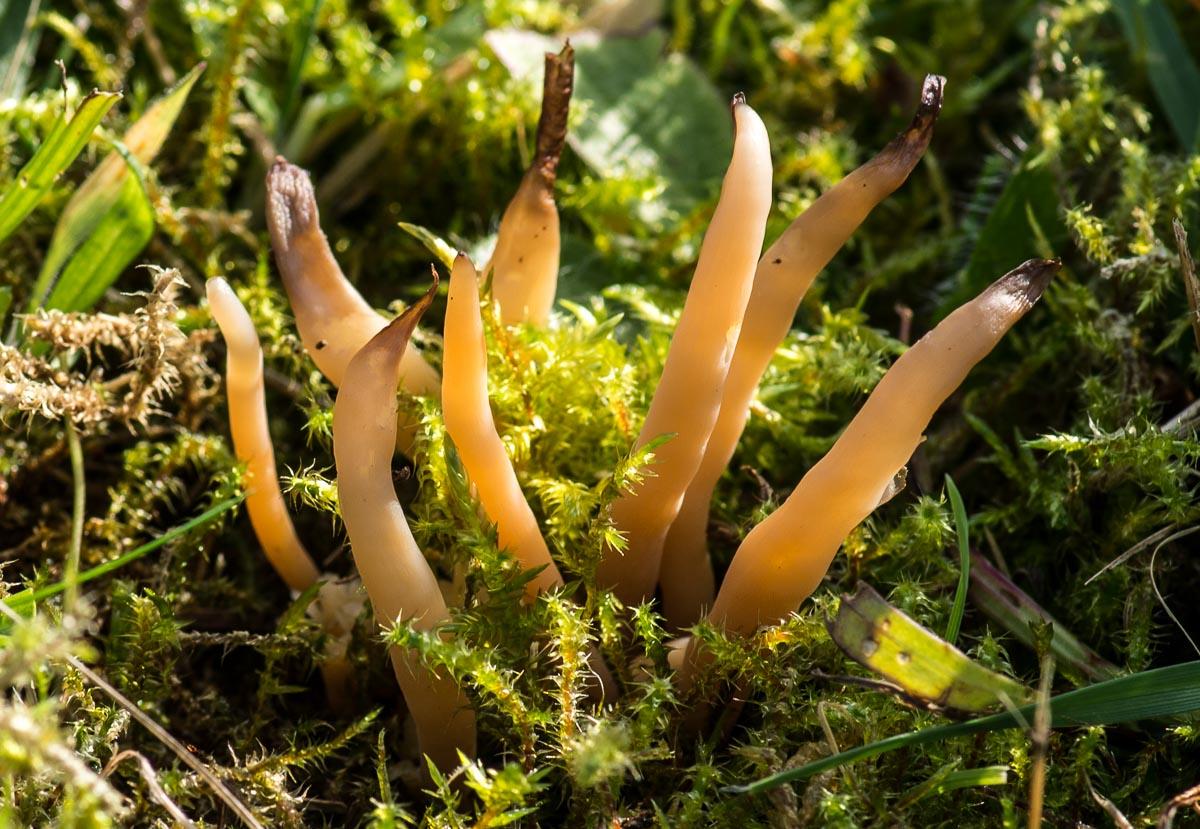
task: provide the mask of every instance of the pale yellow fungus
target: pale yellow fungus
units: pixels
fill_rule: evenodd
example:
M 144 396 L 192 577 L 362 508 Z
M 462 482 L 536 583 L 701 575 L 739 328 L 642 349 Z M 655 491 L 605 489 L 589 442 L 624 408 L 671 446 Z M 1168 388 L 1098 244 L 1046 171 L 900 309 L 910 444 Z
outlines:
M 333 445 L 338 478 L 340 511 L 350 539 L 353 556 L 377 619 L 383 626 L 406 620 L 421 630 L 431 630 L 450 617 L 435 576 L 412 535 L 394 489 L 391 467 L 397 428 L 397 388 L 403 369 L 403 353 L 420 317 L 431 304 L 437 283 L 430 292 L 366 343 L 348 365 L 334 406 Z M 474 757 L 476 736 L 474 712 L 455 680 L 424 667 L 415 653 L 397 646 L 389 649 L 394 671 L 416 726 L 421 751 L 443 772 L 458 765 L 458 751 Z
M 360 348 L 387 324 L 387 320 L 372 308 L 344 276 L 320 227 L 318 209 L 311 181 L 305 171 L 278 157 L 267 175 L 267 201 L 266 216 L 276 260 L 302 342 L 319 369 L 332 384 L 340 387 L 350 361 Z M 440 377 L 411 343 L 404 351 L 400 377 L 402 388 L 413 394 L 437 398 L 440 394 Z M 398 442 L 400 450 L 410 454 L 415 424 L 402 421 Z
M 706 543 L 709 508 L 716 484 L 732 458 L 746 422 L 752 400 L 769 363 L 789 331 L 803 296 L 819 273 L 873 209 L 905 181 L 927 149 L 942 102 L 945 78 L 929 74 L 925 79 L 918 108 L 908 128 L 870 160 L 843 178 L 801 214 L 759 260 L 745 317 L 723 391 L 720 413 L 699 467 L 666 539 L 659 577 L 664 614 L 670 624 L 679 629 L 695 622 L 713 601 L 714 577 Z
M 272 566 L 292 591 L 299 593 L 308 589 L 321 578 L 315 563 L 297 535 L 279 486 L 265 403 L 262 350 L 252 320 L 228 283 L 220 276 L 208 280 L 206 291 L 211 312 L 226 342 L 226 388 L 230 425 L 236 457 L 247 467 L 244 478 L 247 510 L 257 538 Z M 349 710 L 354 682 L 346 655 L 352 629 L 363 604 L 358 581 L 341 582 L 328 577 L 309 609 L 329 637 L 321 668 L 328 697 L 336 710 Z
M 318 581 L 319 571 L 295 530 L 280 489 L 276 469 L 273 444 L 269 433 L 265 400 L 262 351 L 252 320 L 228 283 L 220 276 L 207 281 L 206 291 L 211 313 L 222 333 L 226 344 L 226 385 L 230 427 L 236 456 L 246 467 L 244 478 L 247 511 L 256 535 L 273 568 L 293 591 L 302 592 Z
M 566 137 L 569 104 L 574 82 L 574 51 L 568 42 L 559 54 L 545 53 L 542 108 L 537 131 L 535 158 L 502 216 L 492 261 L 483 270 L 492 274 L 492 296 L 499 305 L 501 321 L 510 325 L 525 322 L 545 326 L 555 297 L 560 259 L 559 217 L 553 194 L 557 169 Z
M 954 311 L 901 356 L 881 380 L 832 448 L 803 478 L 784 503 L 747 535 L 735 554 L 707 620 L 732 633 L 749 634 L 762 625 L 776 624 L 796 610 L 820 583 L 846 535 L 873 511 L 917 447 L 934 413 L 977 364 L 1040 297 L 1060 263 L 1050 260 L 1030 260 L 996 281 L 977 297 Z
M 755 266 L 761 252 L 767 214 L 770 208 L 772 171 L 768 136 L 761 120 L 739 94 L 734 100 L 735 139 L 732 159 L 723 182 L 718 203 L 701 248 L 696 270 L 671 344 L 664 369 L 637 441 L 639 446 L 666 434 L 674 437 L 656 450 L 645 480 L 615 503 L 612 520 L 628 541 L 625 551 L 607 550 L 598 570 L 599 584 L 612 589 L 623 602 L 636 603 L 650 596 L 656 583 L 664 538 L 678 510 L 687 486 L 695 474 L 721 406 L 722 391 L 750 293 Z
M 563 585 L 562 576 L 553 561 L 532 509 L 522 492 L 515 472 L 495 426 L 488 395 L 487 362 L 476 270 L 468 257 L 460 253 L 455 260 L 450 281 L 445 321 L 443 363 L 443 406 L 446 429 L 478 494 L 483 510 L 497 528 L 499 546 L 510 551 L 524 570 L 543 568 L 526 586 L 526 598 L 531 601 L 540 591 Z

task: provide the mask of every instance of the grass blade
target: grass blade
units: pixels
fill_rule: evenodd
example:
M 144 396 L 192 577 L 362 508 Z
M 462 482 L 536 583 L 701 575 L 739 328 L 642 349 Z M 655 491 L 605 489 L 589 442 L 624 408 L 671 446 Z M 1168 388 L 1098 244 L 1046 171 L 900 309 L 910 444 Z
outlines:
M 854 595 L 843 597 L 837 615 L 828 625 L 831 637 L 842 650 L 865 667 L 883 676 L 911 697 L 959 711 L 977 713 L 998 708 L 1005 701 L 1022 702 L 1029 698 L 1029 692 L 1019 682 L 985 668 L 899 610 L 891 606 L 868 584 L 860 583 Z
M 30 65 L 29 57 L 35 50 L 35 30 L 32 24 L 38 13 L 39 0 L 9 0 L 0 4 L 0 101 L 19 97 L 23 92 Z
M 80 585 L 101 577 L 117 570 L 191 531 L 207 523 L 241 503 L 242 498 L 234 498 L 220 502 L 197 516 L 171 529 L 156 539 L 127 552 L 111 560 L 79 573 L 75 583 Z M 63 592 L 69 587 L 65 580 L 44 587 L 20 591 L 7 598 L 6 603 L 15 610 L 23 611 L 40 601 Z
M 1181 146 L 1188 151 L 1195 149 L 1200 138 L 1200 72 L 1169 10 L 1161 0 L 1114 0 L 1112 7 L 1120 20 L 1132 52 L 1145 63 L 1151 86 Z
M 126 132 L 122 140 L 80 187 L 66 206 L 57 224 L 44 262 L 31 295 L 28 310 L 33 311 L 48 303 L 52 292 L 61 292 L 59 297 L 100 297 L 108 286 L 148 241 L 144 227 L 146 211 L 140 201 L 148 202 L 137 174 L 130 175 L 131 169 L 150 164 L 161 148 L 204 65 L 200 63 L 174 87 L 153 103 Z M 107 233 L 133 234 L 127 239 L 100 239 L 89 251 L 82 248 L 103 224 Z M 88 305 L 50 305 L 69 310 L 84 310 Z M 65 271 L 72 258 L 82 260 L 69 274 Z M 137 240 L 144 237 L 144 241 L 130 252 Z
M 946 474 L 945 483 L 952 509 L 956 530 L 960 561 L 960 574 L 951 614 L 944 639 L 952 645 L 955 643 L 960 631 L 968 592 L 971 560 L 969 546 L 969 525 L 962 497 L 951 477 Z
M 84 99 L 70 119 L 65 112 L 58 118 L 43 142 L 6 190 L 0 196 L 0 241 L 9 236 L 42 199 L 58 177 L 85 147 L 97 126 L 121 95 L 117 93 L 93 92 Z
M 1052 729 L 1093 725 L 1110 725 L 1138 720 L 1189 715 L 1200 710 L 1200 661 L 1193 661 L 1116 678 L 1054 697 L 1050 701 L 1050 721 Z M 1036 706 L 1031 704 L 1013 711 L 898 735 L 852 749 L 743 785 L 725 787 L 722 791 L 732 794 L 757 794 L 783 784 L 805 779 L 826 770 L 900 749 L 978 733 L 1022 727 L 1033 719 Z

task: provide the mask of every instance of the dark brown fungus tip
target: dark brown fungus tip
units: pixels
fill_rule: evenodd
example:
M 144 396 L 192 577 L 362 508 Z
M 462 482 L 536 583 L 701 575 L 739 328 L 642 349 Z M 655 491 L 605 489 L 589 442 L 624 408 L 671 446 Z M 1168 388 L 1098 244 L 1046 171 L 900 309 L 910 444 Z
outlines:
M 1062 264 L 1060 259 L 1031 259 L 1018 266 L 995 282 L 991 288 L 1009 293 L 1020 300 L 1023 305 L 1031 306 L 1040 299 L 1054 275 L 1061 269 Z

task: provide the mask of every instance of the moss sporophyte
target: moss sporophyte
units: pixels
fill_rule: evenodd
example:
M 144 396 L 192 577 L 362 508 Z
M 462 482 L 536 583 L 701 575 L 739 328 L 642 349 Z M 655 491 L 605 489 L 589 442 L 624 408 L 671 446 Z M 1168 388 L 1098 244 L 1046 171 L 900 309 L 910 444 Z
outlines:
M 825 456 L 801 479 L 785 502 L 744 537 L 718 590 L 705 544 L 714 485 L 734 454 L 758 386 L 815 277 L 876 205 L 904 182 L 928 146 L 942 102 L 944 78 L 928 75 L 911 125 L 877 155 L 813 202 L 761 256 L 772 195 L 772 163 L 766 127 L 741 94 L 731 102 L 735 134 L 733 153 L 657 386 L 632 449 L 646 460 L 610 505 L 608 531 L 590 567 L 556 561 L 492 416 L 482 308 L 530 338 L 575 324 L 552 313 L 560 250 L 554 174 L 564 144 L 574 58 L 570 48 L 548 56 L 535 159 L 502 219 L 493 257 L 481 273 L 462 252 L 452 262 L 441 353 L 419 351 L 410 340 L 438 291 L 437 271 L 427 295 L 391 322 L 372 309 L 343 275 L 322 232 L 313 189 L 306 172 L 279 157 L 267 176 L 267 216 L 276 261 L 303 344 L 318 368 L 339 389 L 332 419 L 340 510 L 360 576 L 378 621 L 451 638 L 454 613 L 397 500 L 391 469 L 394 451 L 420 458 L 424 425 L 409 405 L 402 414 L 395 391 L 440 404 L 444 438 L 427 444 L 461 465 L 477 510 L 496 530 L 499 546 L 519 565 L 522 602 L 559 602 L 609 591 L 626 606 L 660 597 L 669 626 L 680 633 L 700 621 L 736 637 L 782 622 L 816 589 L 846 536 L 895 490 L 894 484 L 939 406 L 1039 298 L 1059 264 L 1050 260 L 1027 260 L 952 313 L 899 358 Z M 321 576 L 294 533 L 278 493 L 263 404 L 261 354 L 250 320 L 227 285 L 217 278 L 209 284 L 209 302 L 228 343 L 228 391 L 235 448 L 247 468 L 248 510 L 264 551 L 292 590 L 306 590 Z M 423 752 L 444 772 L 476 752 L 476 712 L 448 669 L 428 665 L 415 648 L 393 643 L 390 656 Z M 359 607 L 354 585 L 322 590 L 315 611 L 332 636 L 324 670 L 331 698 L 351 693 L 343 640 Z M 616 702 L 631 679 L 619 683 L 584 630 L 580 658 L 594 676 L 587 695 L 598 705 Z M 683 636 L 669 645 L 677 693 L 686 694 L 707 658 L 699 639 Z

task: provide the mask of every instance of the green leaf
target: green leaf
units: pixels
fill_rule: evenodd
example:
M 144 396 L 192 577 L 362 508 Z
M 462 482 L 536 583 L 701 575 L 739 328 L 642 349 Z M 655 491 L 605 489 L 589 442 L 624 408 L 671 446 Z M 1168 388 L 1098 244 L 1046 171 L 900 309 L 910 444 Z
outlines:
M 860 583 L 854 595 L 843 598 L 836 616 L 829 625 L 830 636 L 851 658 L 899 686 L 908 695 L 960 711 L 978 712 L 999 707 L 1004 701 L 1021 702 L 1031 697 L 1029 691 L 1015 680 L 986 669 L 888 603 L 868 584 Z
M 1134 56 L 1145 63 L 1151 86 L 1181 146 L 1189 152 L 1200 144 L 1200 72 L 1169 10 L 1161 0 L 1113 0 L 1112 6 L 1121 23 Z
M 0 3 L 0 100 L 21 97 L 31 64 L 31 57 L 35 49 L 35 29 L 33 22 L 37 15 L 39 0 L 6 0 Z
M 154 209 L 147 195 L 140 175 L 126 175 L 121 183 L 117 200 L 106 209 L 89 237 L 78 247 L 65 266 L 45 302 L 45 307 L 70 311 L 86 310 L 92 307 L 152 238 L 155 225 Z
M 1187 716 L 1200 710 L 1200 660 L 1116 678 L 1054 697 L 1050 701 L 1050 723 L 1052 728 L 1061 728 L 1099 725 L 1105 726 L 1145 719 Z M 734 794 L 756 794 L 786 783 L 806 779 L 825 770 L 900 749 L 983 732 L 1024 727 L 1033 720 L 1035 705 L 1031 704 L 1017 710 L 898 735 L 833 755 L 797 768 L 776 774 L 745 785 L 726 787 L 723 791 Z
M 241 503 L 242 498 L 232 498 L 219 503 L 197 516 L 173 528 L 152 541 L 127 552 L 110 561 L 103 563 L 78 574 L 76 584 L 83 584 L 117 570 L 191 531 L 210 522 L 220 515 Z M 42 588 L 21 590 L 5 600 L 9 607 L 16 610 L 30 607 L 40 601 L 63 592 L 68 588 L 65 580 Z
M 426 249 L 436 257 L 440 263 L 451 269 L 457 254 L 454 248 L 441 238 L 424 227 L 406 222 L 399 222 L 399 227 L 407 233 L 423 243 Z
M 65 208 L 56 226 L 47 254 L 30 299 L 29 312 L 44 305 L 69 310 L 84 310 L 97 300 L 149 241 L 145 223 L 149 215 L 149 234 L 153 233 L 153 212 L 145 195 L 138 167 L 149 165 L 162 147 L 204 65 L 200 63 L 171 89 L 153 103 L 127 131 L 122 140 L 80 187 Z M 91 239 L 100 232 L 128 237 Z M 74 298 L 73 304 L 53 304 Z M 87 305 L 74 304 L 91 298 Z M 97 254 L 107 257 L 103 260 L 94 258 Z
M 1026 259 L 1052 255 L 1068 241 L 1068 233 L 1059 214 L 1059 203 L 1052 174 L 1047 166 L 1023 160 L 1007 181 L 979 230 L 966 267 L 960 276 L 956 287 L 942 302 L 942 313 L 947 313 L 973 297 L 996 278 Z
M 72 117 L 68 118 L 65 111 L 55 122 L 49 133 L 35 153 L 0 197 L 0 241 L 10 235 L 46 194 L 57 178 L 81 152 L 104 116 L 122 95 L 115 93 L 93 92 L 84 99 Z
M 1007 577 L 993 566 L 982 555 L 972 554 L 970 595 L 974 605 L 1028 647 L 1034 647 L 1033 629 L 1037 626 L 1051 625 L 1052 635 L 1049 646 L 1057 664 L 1071 677 L 1082 677 L 1092 681 L 1110 679 L 1118 674 L 1118 669 L 1098 655 L 1074 636 L 1068 629 L 1055 619 Z
M 971 560 L 969 546 L 969 524 L 962 497 L 951 477 L 947 474 L 945 478 L 946 488 L 951 504 L 956 530 L 960 561 L 960 574 L 950 619 L 948 623 L 945 638 L 948 643 L 954 645 L 960 631 L 968 592 Z
M 601 176 L 629 176 L 661 179 L 666 186 L 660 198 L 640 206 L 646 219 L 660 218 L 663 209 L 686 213 L 715 194 L 732 152 L 732 122 L 727 104 L 697 66 L 681 54 L 664 55 L 665 35 L 657 29 L 643 36 L 602 38 L 592 33 L 571 37 L 576 53 L 576 78 L 568 143 L 584 161 Z M 560 50 L 562 41 L 528 32 L 496 31 L 487 34 L 486 41 L 514 76 L 540 78 L 544 52 Z

